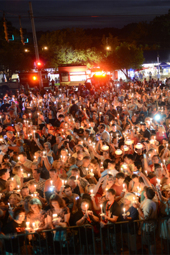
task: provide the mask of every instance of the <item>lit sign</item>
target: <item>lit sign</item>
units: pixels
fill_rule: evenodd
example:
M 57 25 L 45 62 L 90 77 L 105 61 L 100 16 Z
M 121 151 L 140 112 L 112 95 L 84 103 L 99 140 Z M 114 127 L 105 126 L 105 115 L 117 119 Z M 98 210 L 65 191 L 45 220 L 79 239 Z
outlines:
M 86 75 L 79 75 L 75 76 L 70 76 L 70 81 L 82 81 L 86 80 Z

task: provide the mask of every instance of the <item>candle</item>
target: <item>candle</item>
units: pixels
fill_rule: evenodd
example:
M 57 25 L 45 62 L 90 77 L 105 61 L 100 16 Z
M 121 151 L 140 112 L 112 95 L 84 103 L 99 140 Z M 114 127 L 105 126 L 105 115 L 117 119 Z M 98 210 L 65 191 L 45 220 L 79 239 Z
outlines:
M 161 180 L 157 178 L 156 180 L 158 185 L 159 186 L 160 186 L 160 182 Z
M 93 169 L 89 170 L 91 171 L 90 174 L 92 176 L 94 176 Z
M 50 180 L 51 187 L 53 184 L 53 180 Z
M 53 221 L 57 221 L 58 217 L 57 219 L 58 214 L 53 214 Z
M 123 208 L 124 213 L 125 215 L 125 208 Z
M 94 196 L 93 191 L 93 189 L 90 190 L 91 196 L 92 198 Z
M 103 207 L 102 203 L 100 206 L 101 210 L 101 215 L 102 213 L 102 205 Z
M 35 222 L 33 222 L 32 224 L 34 231 L 35 229 Z
M 76 180 L 78 180 L 78 175 L 76 175 Z
M 87 212 L 87 207 L 88 205 L 87 204 L 85 205 L 86 209 L 86 214 Z
M 29 228 L 30 223 L 31 222 L 26 222 L 26 228 L 27 230 L 31 228 Z
M 62 180 L 62 187 L 64 187 L 64 180 Z

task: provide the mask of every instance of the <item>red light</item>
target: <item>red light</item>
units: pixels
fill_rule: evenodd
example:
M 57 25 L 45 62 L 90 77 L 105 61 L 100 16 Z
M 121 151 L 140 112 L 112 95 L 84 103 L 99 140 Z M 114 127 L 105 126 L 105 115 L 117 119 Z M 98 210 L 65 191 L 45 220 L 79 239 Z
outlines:
M 35 82 L 37 80 L 37 76 L 33 76 L 32 78 Z
M 102 76 L 103 73 L 99 71 L 100 72 L 95 72 L 95 75 L 98 76 Z
M 99 72 L 95 72 L 95 76 L 101 77 L 105 77 L 107 75 L 102 71 L 97 71 Z

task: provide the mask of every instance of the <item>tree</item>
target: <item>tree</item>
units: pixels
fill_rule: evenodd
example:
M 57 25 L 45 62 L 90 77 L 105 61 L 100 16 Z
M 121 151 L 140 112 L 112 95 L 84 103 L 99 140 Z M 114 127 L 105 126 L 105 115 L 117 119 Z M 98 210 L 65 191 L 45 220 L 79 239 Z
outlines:
M 102 58 L 102 54 L 101 52 L 97 52 L 95 48 L 91 49 L 75 49 L 75 50 L 71 47 L 65 47 L 67 46 L 60 47 L 58 46 L 54 54 L 53 63 L 54 66 L 57 67 L 60 65 L 67 65 L 71 64 L 78 65 L 87 65 L 88 68 L 95 64 L 97 64 Z
M 133 68 L 131 69 L 136 69 L 140 68 L 144 61 L 143 52 L 141 49 L 132 44 L 128 44 L 125 42 L 116 48 L 115 54 L 112 55 L 114 66 L 117 69 L 119 69 L 123 71 L 127 77 L 127 70 Z
M 10 43 L 4 42 L 1 43 L 0 54 L 0 65 L 4 67 L 2 68 L 5 70 L 9 69 L 10 71 L 10 73 L 12 73 L 18 70 L 27 70 L 31 68 L 33 68 L 33 61 L 32 56 L 31 56 L 27 53 L 24 52 L 24 46 L 20 43 L 22 42 L 17 42 L 13 41 L 15 42 L 8 42 Z
M 119 43 L 118 37 L 113 37 L 113 36 L 110 32 L 108 37 L 107 38 L 104 34 L 103 36 L 101 42 L 102 40 L 102 44 L 103 50 L 108 54 L 106 54 L 107 56 L 111 54 L 111 52 L 115 51 L 116 47 L 120 44 Z M 109 47 L 108 51 L 107 48 L 107 47 Z

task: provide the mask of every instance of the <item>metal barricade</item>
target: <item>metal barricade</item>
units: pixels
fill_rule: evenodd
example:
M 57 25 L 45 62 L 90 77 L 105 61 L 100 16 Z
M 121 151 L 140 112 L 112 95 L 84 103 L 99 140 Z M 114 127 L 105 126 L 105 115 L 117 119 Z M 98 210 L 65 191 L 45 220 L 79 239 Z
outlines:
M 138 221 L 130 221 L 118 222 L 111 224 L 107 224 L 103 227 L 98 227 L 98 232 L 93 226 L 89 225 L 78 226 L 72 227 L 51 229 L 29 233 L 14 235 L 0 236 L 0 254 L 10 255 L 23 254 L 30 255 L 35 254 L 40 255 L 63 254 L 83 254 L 124 254 L 170 254 L 170 218 L 161 218 L 156 220 L 146 221 L 136 220 Z

